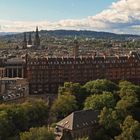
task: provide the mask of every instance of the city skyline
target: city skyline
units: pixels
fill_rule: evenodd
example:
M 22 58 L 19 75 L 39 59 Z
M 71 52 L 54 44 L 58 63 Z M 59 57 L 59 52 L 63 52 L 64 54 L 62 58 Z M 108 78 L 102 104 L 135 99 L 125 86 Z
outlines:
M 70 0 L 72 1 L 64 0 L 59 1 L 57 0 L 19 0 L 12 0 L 14 1 L 6 0 L 0 0 L 0 32 L 17 32 L 30 31 L 34 30 L 35 26 L 39 26 L 39 29 L 48 30 L 62 29 L 79 30 L 87 30 L 104 31 L 118 33 L 123 33 L 140 34 L 140 0 L 134 1 L 136 0 L 108 0 L 103 2 L 102 0 L 86 0 L 88 1 L 82 0 Z

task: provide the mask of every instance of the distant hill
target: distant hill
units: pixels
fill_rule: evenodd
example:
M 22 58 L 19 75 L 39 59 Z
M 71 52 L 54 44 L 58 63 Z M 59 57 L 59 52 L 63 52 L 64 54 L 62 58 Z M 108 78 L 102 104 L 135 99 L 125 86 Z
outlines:
M 44 46 L 54 46 L 58 44 L 63 46 L 68 45 L 68 46 L 71 45 L 71 41 L 73 41 L 74 37 L 77 36 L 79 40 L 80 41 L 84 41 L 81 43 L 87 43 L 83 40 L 86 38 L 99 39 L 107 40 L 107 41 L 111 40 L 120 41 L 126 41 L 130 42 L 128 45 L 128 47 L 130 47 L 134 46 L 133 42 L 131 41 L 134 39 L 136 40 L 135 45 L 135 47 L 138 46 L 139 48 L 140 35 L 122 34 L 118 34 L 106 32 L 100 32 L 83 30 L 79 31 L 73 30 L 52 30 L 50 31 L 46 30 L 42 30 L 39 32 L 41 43 Z M 14 48 L 22 45 L 24 34 L 22 33 L 0 33 L 0 48 Z M 106 42 L 105 41 L 95 40 L 98 42 L 94 44 L 94 46 L 99 47 L 103 47 L 107 44 L 103 44 Z M 35 32 L 31 32 L 32 36 L 32 40 L 34 40 Z M 27 34 L 27 38 L 28 40 L 29 35 L 28 31 Z M 69 41 L 66 40 L 69 38 Z M 84 44 L 87 45 L 89 44 Z M 89 43 L 90 45 L 90 42 Z
M 82 30 L 78 31 L 74 30 L 53 30 L 49 31 L 44 30 L 40 31 L 40 34 L 47 34 L 55 36 L 74 36 L 89 37 L 101 39 L 140 39 L 140 35 L 123 34 L 118 34 L 107 32 L 100 32 L 94 31 Z
M 0 36 L 11 35 L 18 34 L 15 32 L 0 32 Z
M 43 37 L 49 35 L 49 36 L 64 37 L 72 37 L 76 36 L 81 37 L 86 37 L 98 39 L 108 39 L 123 40 L 138 39 L 140 39 L 140 35 L 123 34 L 118 34 L 106 32 L 98 32 L 94 31 L 82 30 L 78 31 L 74 30 L 52 30 L 48 31 L 46 30 L 42 30 L 38 33 Z M 23 37 L 23 33 L 10 33 L 0 32 L 0 36 L 2 36 L 2 38 L 12 39 L 14 38 L 18 38 L 18 39 L 22 37 Z M 32 33 L 34 33 L 33 31 Z

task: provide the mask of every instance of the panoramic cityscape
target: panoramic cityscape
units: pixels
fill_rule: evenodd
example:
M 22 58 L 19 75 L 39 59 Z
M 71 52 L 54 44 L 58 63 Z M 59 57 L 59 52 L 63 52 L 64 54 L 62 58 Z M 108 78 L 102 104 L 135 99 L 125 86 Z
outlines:
M 100 0 L 96 1 L 88 0 L 73 0 L 69 1 L 65 0 L 60 1 L 56 0 L 1 0 L 0 3 L 0 140 L 140 140 L 140 0 L 110 0 L 104 1 Z

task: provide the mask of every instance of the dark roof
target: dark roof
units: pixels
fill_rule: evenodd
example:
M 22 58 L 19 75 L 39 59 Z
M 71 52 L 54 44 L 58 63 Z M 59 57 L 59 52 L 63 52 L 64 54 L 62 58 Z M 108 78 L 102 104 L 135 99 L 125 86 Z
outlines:
M 100 111 L 90 110 L 82 110 L 80 111 L 76 111 L 72 113 L 68 116 L 66 117 L 62 120 L 57 123 L 57 127 L 58 126 L 71 130 L 73 130 L 85 128 L 91 126 L 93 126 L 93 124 L 97 123 L 99 112 Z

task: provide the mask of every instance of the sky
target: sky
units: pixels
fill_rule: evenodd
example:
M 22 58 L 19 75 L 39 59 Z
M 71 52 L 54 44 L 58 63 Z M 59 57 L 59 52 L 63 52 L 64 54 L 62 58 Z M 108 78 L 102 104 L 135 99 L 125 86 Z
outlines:
M 118 33 L 123 33 L 140 34 L 140 0 L 0 0 L 0 32 L 18 32 L 31 31 L 36 29 L 34 28 L 38 25 L 40 30 L 53 30 L 58 29 L 81 30 L 85 30 L 104 31 Z

